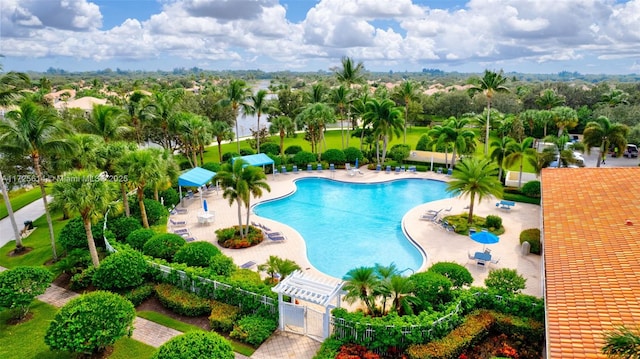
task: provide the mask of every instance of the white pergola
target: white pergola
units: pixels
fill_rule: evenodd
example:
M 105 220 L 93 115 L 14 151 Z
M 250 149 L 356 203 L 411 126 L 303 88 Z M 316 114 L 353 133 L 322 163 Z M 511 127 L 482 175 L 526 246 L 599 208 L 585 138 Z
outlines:
M 336 279 L 311 275 L 310 273 L 297 270 L 285 278 L 271 290 L 278 293 L 280 318 L 279 323 L 282 331 L 287 323 L 285 316 L 287 312 L 286 308 L 293 304 L 283 301 L 284 296 L 291 297 L 293 303 L 297 299 L 319 305 L 323 306 L 325 309 L 324 323 L 323 328 L 325 338 L 329 336 L 329 319 L 331 309 L 340 307 L 340 296 L 345 293 L 342 290 L 343 282 Z M 335 300 L 335 304 L 331 304 Z

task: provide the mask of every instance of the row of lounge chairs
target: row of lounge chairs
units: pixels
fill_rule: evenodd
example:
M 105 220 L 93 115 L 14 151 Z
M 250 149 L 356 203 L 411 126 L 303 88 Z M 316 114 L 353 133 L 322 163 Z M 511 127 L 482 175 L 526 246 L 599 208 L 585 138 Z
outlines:
M 269 228 L 259 223 L 254 222 L 250 222 L 253 226 L 261 229 L 263 233 L 266 237 L 268 239 L 275 242 L 280 242 L 286 240 L 286 239 L 285 235 L 281 232 L 273 231 Z

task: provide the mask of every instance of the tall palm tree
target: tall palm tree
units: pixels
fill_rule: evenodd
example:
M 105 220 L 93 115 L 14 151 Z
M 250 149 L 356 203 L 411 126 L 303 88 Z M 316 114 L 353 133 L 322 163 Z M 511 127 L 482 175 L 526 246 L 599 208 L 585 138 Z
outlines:
M 501 199 L 503 192 L 503 188 L 501 183 L 497 177 L 498 168 L 496 164 L 488 159 L 478 159 L 474 157 L 468 157 L 461 160 L 452 173 L 453 180 L 448 183 L 446 191 L 452 193 L 470 197 L 468 220 L 469 224 L 473 223 L 473 215 L 476 196 L 479 202 L 488 195 L 492 195 Z
M 335 107 L 337 111 L 338 117 L 338 121 L 340 122 L 342 141 L 342 148 L 344 151 L 345 145 L 344 122 L 346 113 L 349 103 L 349 89 L 348 89 L 342 85 L 331 90 L 331 102 Z
M 629 94 L 619 89 L 611 89 L 610 91 L 602 95 L 600 103 L 604 104 L 609 107 L 614 107 L 621 104 L 629 104 Z
M 0 106 L 5 106 L 15 102 L 16 101 L 21 98 L 24 90 L 28 89 L 31 83 L 29 76 L 27 74 L 19 72 L 10 72 L 0 76 Z M 2 68 L 0 65 L 0 71 Z
M 297 115 L 296 121 L 304 124 L 306 128 L 306 134 L 304 138 L 311 142 L 312 152 L 317 154 L 319 161 L 322 152 L 319 148 L 319 144 L 324 142 L 324 131 L 327 123 L 333 123 L 335 120 L 334 110 L 328 105 L 321 102 L 308 104 L 298 116 Z
M 132 126 L 134 130 L 135 138 L 137 143 L 142 143 L 143 141 L 144 122 L 148 114 L 147 104 L 148 100 L 148 96 L 141 92 L 135 90 L 129 97 L 126 103 L 126 111 L 129 117 Z
M 242 180 L 245 184 L 241 187 L 246 187 L 247 191 L 246 195 L 243 199 L 246 211 L 246 231 L 245 235 L 248 235 L 248 230 L 250 222 L 251 206 L 251 197 L 258 198 L 262 197 L 263 190 L 270 192 L 270 187 L 267 182 L 265 173 L 261 168 L 253 166 L 247 166 L 241 173 Z
M 86 133 L 98 135 L 103 138 L 105 142 L 124 139 L 126 135 L 133 131 L 132 127 L 125 124 L 125 115 L 121 109 L 113 106 L 103 105 L 94 105 L 91 114 L 88 118 L 81 119 L 76 125 L 79 131 Z
M 341 62 L 341 68 L 334 69 L 334 73 L 339 82 L 347 84 L 349 89 L 352 85 L 364 81 L 364 72 L 365 70 L 363 62 L 354 63 L 354 60 L 348 57 L 342 57 Z
M 634 331 L 625 327 L 621 327 L 612 331 L 605 333 L 605 344 L 602 349 L 602 353 L 611 358 L 630 359 L 640 359 L 640 334 L 637 330 Z
M 180 172 L 179 167 L 175 160 L 174 156 L 168 151 L 156 148 L 151 148 L 150 150 L 156 159 L 156 165 L 158 172 L 158 176 L 152 177 L 149 179 L 148 184 L 153 190 L 154 200 L 159 201 L 159 191 L 171 188 L 171 185 L 177 181 Z
M 376 275 L 375 271 L 373 267 L 358 267 L 353 269 L 352 269 L 343 277 L 343 281 L 345 281 L 343 288 L 347 293 L 344 298 L 348 303 L 353 303 L 357 300 L 361 300 L 366 306 L 368 313 L 373 314 L 375 311 L 375 298 L 374 293 L 380 284 L 379 279 Z
M 240 153 L 239 131 L 238 124 L 238 117 L 240 109 L 246 107 L 251 90 L 244 80 L 233 79 L 226 87 L 226 97 L 219 102 L 224 106 L 230 106 L 233 113 L 235 124 L 235 132 L 237 148 L 237 152 Z
M 373 130 L 377 137 L 376 145 L 377 164 L 385 163 L 387 148 L 390 139 L 395 135 L 399 138 L 404 124 L 402 116 L 402 111 L 395 104 L 392 100 L 388 99 L 379 100 L 375 98 L 366 103 L 366 111 L 364 115 L 365 120 L 371 122 Z M 382 158 L 380 161 L 379 147 L 378 143 L 381 139 L 383 143 L 382 154 Z
M 535 149 L 532 148 L 533 140 L 535 140 L 531 137 L 526 137 L 523 141 L 519 142 L 512 142 L 508 145 L 504 162 L 507 167 L 511 167 L 513 165 L 517 162 L 519 162 L 519 176 L 518 187 L 522 187 L 522 177 L 524 160 L 527 158 L 535 155 Z
M 6 121 L 0 121 L 0 149 L 9 152 L 27 155 L 31 158 L 41 192 L 42 199 L 45 207 L 45 212 L 49 228 L 49 233 L 53 254 L 53 260 L 57 262 L 57 255 L 55 245 L 55 237 L 50 213 L 48 209 L 48 204 L 44 178 L 41 165 L 41 157 L 46 153 L 72 153 L 73 145 L 67 138 L 69 131 L 59 119 L 54 112 L 40 107 L 31 102 L 26 101 L 20 104 L 19 108 L 6 114 Z
M 566 129 L 571 129 L 575 127 L 578 123 L 579 119 L 576 111 L 569 107 L 563 106 L 559 106 L 551 109 L 553 120 L 556 125 L 558 129 L 558 137 L 561 137 L 564 133 Z
M 402 82 L 399 88 L 399 94 L 403 100 L 405 111 L 404 115 L 405 119 L 404 132 L 403 144 L 406 144 L 407 129 L 407 125 L 409 121 L 409 109 L 411 102 L 417 99 L 418 95 L 417 91 L 418 87 L 412 80 L 406 80 Z
M 559 95 L 552 89 L 545 89 L 535 100 L 535 104 L 540 108 L 546 110 L 550 110 L 555 107 L 562 106 L 565 102 L 565 98 Z
M 279 116 L 271 120 L 271 124 L 269 128 L 271 134 L 277 134 L 280 138 L 280 155 L 283 156 L 284 154 L 284 140 L 285 136 L 290 135 L 294 133 L 294 123 L 289 117 L 285 116 Z
M 108 143 L 98 149 L 98 157 L 103 160 L 98 162 L 98 167 L 114 177 L 120 188 L 120 193 L 125 215 L 129 218 L 130 212 L 128 197 L 127 177 L 128 170 L 127 168 L 123 168 L 118 165 L 121 160 L 125 157 L 127 153 L 135 151 L 137 147 L 136 143 L 121 141 L 117 141 Z
M 146 109 L 149 118 L 155 126 L 153 129 L 152 133 L 159 129 L 161 133 L 155 137 L 162 147 L 168 150 L 173 150 L 173 145 L 172 136 L 176 133 L 172 133 L 175 126 L 172 122 L 178 103 L 184 97 L 185 93 L 183 89 L 171 89 L 173 90 L 162 91 L 154 93 L 150 99 Z
M 453 146 L 452 157 L 452 167 L 455 167 L 456 155 L 457 153 L 464 154 L 471 152 L 475 149 L 475 133 L 466 127 L 470 121 L 469 119 L 465 118 L 459 120 L 452 116 L 445 125 L 452 130 L 450 138 Z
M 366 92 L 360 96 L 356 97 L 352 102 L 350 107 L 350 111 L 353 116 L 356 123 L 358 119 L 362 119 L 362 130 L 360 134 L 360 149 L 362 152 L 364 141 L 365 133 L 368 129 L 371 124 L 371 122 L 364 119 L 364 115 L 366 112 L 366 104 L 370 99 L 369 94 Z
M 250 103 L 244 108 L 244 112 L 249 115 L 257 115 L 257 131 L 260 132 L 260 118 L 262 114 L 268 110 L 268 104 L 266 99 L 268 92 L 267 90 L 261 89 L 254 95 L 249 96 Z M 260 153 L 260 137 L 258 134 L 257 139 L 257 153 Z
M 437 148 L 444 147 L 445 153 L 445 166 L 448 167 L 448 152 L 452 142 L 454 138 L 454 131 L 451 127 L 444 125 L 436 125 L 427 132 L 427 136 L 431 138 L 430 145 Z
M 162 176 L 158 162 L 157 151 L 152 149 L 140 149 L 126 154 L 118 164 L 118 166 L 121 170 L 120 173 L 126 173 L 126 178 L 131 185 L 136 188 L 136 194 L 141 214 L 142 222 L 144 228 L 149 228 L 149 224 L 144 203 L 144 189 L 147 184 L 158 182 Z
M 468 90 L 472 93 L 479 92 L 483 92 L 487 99 L 487 113 L 485 147 L 484 154 L 488 155 L 490 124 L 491 105 L 494 94 L 500 92 L 509 92 L 508 88 L 503 85 L 507 82 L 507 78 L 503 76 L 503 70 L 497 73 L 486 69 L 482 78 L 472 78 L 470 81 L 473 86 Z
M 229 124 L 223 121 L 213 121 L 210 128 L 211 134 L 215 138 L 218 145 L 219 161 L 221 164 L 222 160 L 222 141 L 229 140 L 233 140 L 234 134 L 232 129 Z
M 99 260 L 92 230 L 92 224 L 102 217 L 108 208 L 113 206 L 113 202 L 117 197 L 117 188 L 114 182 L 100 179 L 100 174 L 98 171 L 77 170 L 65 173 L 66 180 L 56 182 L 53 186 L 52 191 L 53 200 L 52 205 L 57 202 L 62 204 L 65 209 L 70 212 L 78 212 L 81 216 L 87 238 L 88 245 L 93 265 L 96 269 L 99 265 Z
M 0 190 L 2 194 L 4 201 L 12 227 L 16 244 L 14 251 L 14 253 L 19 253 L 24 252 L 25 248 L 22 243 L 22 237 L 17 225 L 11 203 L 9 197 L 8 193 L 3 176 L 0 170 Z
M 626 148 L 627 143 L 626 138 L 630 129 L 626 125 L 618 123 L 612 123 L 606 116 L 600 116 L 594 121 L 588 122 L 583 133 L 583 142 L 588 154 L 590 154 L 592 147 L 600 147 L 600 153 L 597 162 L 597 167 L 600 167 L 602 157 L 606 155 L 606 151 L 612 146 L 622 149 Z
M 504 159 L 507 155 L 509 146 L 516 140 L 510 137 L 502 137 L 501 139 L 497 139 L 491 142 L 491 146 L 493 149 L 490 155 L 490 157 L 492 160 L 497 162 L 499 169 L 498 178 L 502 181 L 502 174 L 504 166 Z

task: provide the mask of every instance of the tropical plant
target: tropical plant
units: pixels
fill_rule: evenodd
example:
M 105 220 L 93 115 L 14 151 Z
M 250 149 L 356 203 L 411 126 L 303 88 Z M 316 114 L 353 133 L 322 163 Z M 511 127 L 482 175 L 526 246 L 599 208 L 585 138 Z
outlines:
M 488 154 L 490 123 L 491 105 L 494 94 L 500 92 L 508 92 L 508 88 L 503 85 L 507 82 L 507 78 L 503 76 L 503 71 L 497 72 L 485 70 L 482 78 L 474 78 L 470 79 L 470 83 L 474 86 L 469 89 L 470 93 L 482 92 L 485 94 L 487 101 L 487 114 L 485 140 L 485 148 L 484 152 L 487 156 Z
M 128 249 L 124 250 L 120 250 L 107 256 L 95 271 L 92 278 L 92 283 L 98 288 L 108 290 L 122 290 L 137 287 L 144 283 L 145 277 L 149 270 L 149 266 L 144 257 L 139 251 Z
M 103 351 L 109 346 L 114 344 L 118 339 L 131 336 L 133 329 L 133 321 L 136 314 L 132 303 L 118 294 L 104 291 L 95 291 L 72 299 L 60 309 L 47 329 L 44 340 L 47 345 L 52 349 L 84 354 L 95 354 Z
M 403 144 L 406 144 L 407 126 L 409 119 L 409 108 L 412 101 L 418 99 L 418 85 L 414 82 L 410 80 L 405 80 L 399 87 L 398 94 L 402 99 L 405 108 L 404 117 L 405 120 L 404 127 Z
M 475 133 L 467 128 L 470 119 L 464 118 L 459 120 L 454 117 L 450 117 L 445 126 L 451 129 L 450 137 L 453 149 L 451 166 L 455 168 L 456 154 L 465 154 L 472 153 L 475 149 Z
M 366 121 L 371 123 L 373 131 L 376 136 L 376 159 L 378 164 L 384 163 L 386 157 L 387 147 L 390 139 L 395 135 L 399 137 L 403 128 L 404 124 L 402 116 L 402 111 L 395 104 L 392 100 L 388 99 L 379 100 L 375 98 L 370 100 L 366 104 L 366 111 L 363 116 Z M 382 140 L 382 158 L 380 158 L 379 143 Z
M 479 203 L 485 196 L 492 195 L 501 199 L 503 193 L 503 189 L 499 180 L 496 176 L 498 169 L 495 163 L 487 159 L 478 159 L 474 157 L 467 157 L 460 161 L 458 165 L 452 173 L 453 180 L 448 183 L 446 191 L 464 196 L 469 196 L 470 200 L 468 218 L 468 224 L 473 223 L 473 215 L 476 196 Z
M 307 105 L 296 118 L 296 122 L 299 122 L 305 125 L 306 130 L 305 139 L 311 143 L 312 152 L 316 154 L 319 161 L 322 153 L 319 148 L 320 143 L 324 143 L 324 132 L 327 124 L 335 122 L 335 117 L 333 109 L 325 103 L 318 102 Z M 326 151 L 326 143 L 324 147 Z
M 226 97 L 219 103 L 224 106 L 230 106 L 233 114 L 235 125 L 235 132 L 237 148 L 237 152 L 240 153 L 239 131 L 237 118 L 238 118 L 240 108 L 246 108 L 248 99 L 250 95 L 251 91 L 244 80 L 235 79 L 230 81 L 226 88 Z
M 28 75 L 24 73 L 12 71 L 2 75 L 0 78 L 0 106 L 7 106 L 20 98 L 25 90 L 29 88 L 31 81 Z M 0 65 L 0 71 L 2 68 Z
M 230 344 L 225 338 L 214 332 L 203 332 L 197 331 L 180 335 L 171 339 L 159 347 L 152 357 L 152 359 L 196 359 L 205 358 L 234 359 L 234 353 Z
M 509 143 L 504 160 L 504 164 L 508 167 L 512 166 L 517 162 L 519 162 L 519 176 L 518 187 L 522 187 L 522 178 L 524 159 L 535 155 L 535 150 L 532 148 L 533 138 L 529 137 L 520 142 L 513 142 Z
M 271 124 L 269 128 L 270 133 L 278 135 L 280 139 L 279 152 L 280 156 L 284 155 L 284 137 L 294 133 L 294 124 L 290 117 L 284 116 L 279 116 L 272 119 Z
M 344 284 L 343 288 L 347 293 L 344 298 L 348 303 L 353 303 L 357 300 L 361 301 L 365 304 L 367 312 L 371 314 L 375 313 L 375 296 L 374 294 L 377 290 L 380 283 L 379 279 L 373 267 L 366 267 L 362 266 L 350 270 L 343 278 Z
M 571 108 L 566 106 L 560 106 L 554 108 L 550 111 L 552 115 L 552 118 L 555 124 L 558 129 L 558 137 L 561 137 L 565 132 L 565 130 L 574 128 L 578 124 L 579 118 L 578 120 L 577 112 Z
M 330 94 L 331 103 L 335 106 L 338 116 L 338 120 L 340 123 L 341 134 L 342 140 L 342 149 L 346 148 L 345 147 L 344 120 L 345 120 L 346 112 L 349 107 L 350 98 L 350 90 L 342 85 L 338 87 L 333 89 Z
M 12 269 L 0 272 L 0 308 L 8 308 L 15 311 L 13 317 L 20 319 L 24 318 L 28 313 L 30 304 L 34 300 L 36 296 L 43 294 L 49 286 L 53 276 L 51 272 L 47 269 L 42 267 L 19 266 Z
M 271 255 L 266 262 L 258 266 L 258 270 L 266 273 L 271 277 L 271 281 L 275 281 L 276 277 L 281 280 L 295 271 L 301 269 L 299 265 L 293 261 L 289 259 L 283 259 L 279 257 Z
M 163 175 L 159 164 L 158 151 L 154 149 L 141 149 L 126 154 L 118 164 L 119 173 L 126 173 L 126 178 L 136 189 L 136 194 L 140 211 L 142 222 L 144 228 L 149 228 L 149 223 L 144 202 L 144 189 L 147 184 L 158 183 L 161 179 Z
M 184 89 L 179 88 L 156 92 L 149 98 L 145 109 L 146 119 L 149 123 L 147 134 L 156 142 L 160 144 L 164 149 L 172 151 L 174 142 L 173 137 L 178 131 L 175 114 L 178 103 L 184 98 L 185 94 Z
M 637 329 L 634 331 L 623 326 L 607 332 L 604 335 L 605 344 L 602 348 L 602 353 L 611 358 L 640 359 L 640 334 Z
M 65 173 L 63 178 L 55 183 L 52 190 L 53 202 L 61 202 L 66 210 L 70 212 L 78 212 L 83 222 L 89 249 L 94 267 L 99 267 L 99 260 L 92 229 L 92 224 L 102 217 L 109 208 L 117 208 L 114 201 L 118 196 L 117 187 L 115 183 L 110 181 L 106 178 L 100 176 L 100 173 L 93 171 L 78 170 Z
M 54 113 L 31 102 L 24 102 L 16 109 L 8 112 L 5 117 L 5 121 L 0 121 L 0 150 L 16 154 L 27 155 L 31 158 L 44 205 L 53 255 L 53 262 L 57 261 L 57 255 L 55 247 L 55 237 L 53 229 L 53 224 L 48 206 L 47 195 L 45 188 L 45 183 L 41 165 L 42 156 L 51 153 L 65 154 L 73 152 L 73 146 L 65 136 L 70 132 Z
M 597 160 L 597 167 L 600 167 L 601 160 L 611 146 L 619 148 L 626 148 L 627 143 L 626 139 L 629 129 L 626 125 L 617 123 L 612 123 L 607 117 L 601 116 L 594 121 L 588 122 L 583 133 L 583 143 L 589 155 L 592 147 L 600 147 L 600 153 Z
M 229 124 L 223 121 L 213 121 L 211 127 L 211 132 L 212 136 L 216 139 L 219 157 L 219 162 L 222 163 L 222 141 L 229 140 L 233 140 L 234 134 L 232 129 Z
M 244 109 L 244 113 L 250 115 L 257 115 L 257 127 L 258 133 L 260 130 L 260 118 L 262 114 L 268 110 L 268 105 L 267 100 L 268 91 L 263 89 L 257 91 L 254 95 L 249 96 L 250 103 L 246 105 Z M 260 153 L 260 136 L 257 136 L 257 153 Z
M 204 267 L 209 266 L 211 257 L 222 254 L 216 246 L 211 243 L 202 241 L 197 241 L 195 242 L 187 243 L 178 250 L 173 257 L 173 262 L 178 263 L 183 263 L 189 266 L 197 266 Z
M 559 95 L 552 89 L 545 89 L 535 100 L 535 104 L 540 108 L 546 110 L 550 110 L 555 107 L 562 106 L 565 102 L 564 96 Z
M 125 124 L 125 114 L 120 108 L 107 105 L 95 105 L 92 110 L 90 116 L 82 119 L 75 125 L 79 130 L 83 132 L 100 136 L 106 142 L 124 139 L 126 135 L 133 131 L 132 127 Z
M 498 177 L 501 181 L 502 177 L 502 173 L 504 168 L 504 160 L 508 153 L 509 146 L 516 141 L 510 137 L 502 137 L 501 139 L 497 139 L 491 142 L 490 144 L 493 149 L 489 157 L 498 164 L 499 170 Z
M 489 290 L 494 290 L 500 294 L 509 295 L 520 293 L 520 291 L 526 288 L 526 279 L 517 273 L 515 269 L 502 268 L 500 269 L 495 269 L 490 271 L 485 281 L 485 285 Z
M 393 275 L 388 282 L 388 288 L 391 295 L 392 303 L 391 310 L 396 312 L 400 315 L 409 314 L 413 314 L 413 308 L 420 304 L 420 299 L 413 294 L 415 287 L 413 280 L 411 278 L 398 275 Z

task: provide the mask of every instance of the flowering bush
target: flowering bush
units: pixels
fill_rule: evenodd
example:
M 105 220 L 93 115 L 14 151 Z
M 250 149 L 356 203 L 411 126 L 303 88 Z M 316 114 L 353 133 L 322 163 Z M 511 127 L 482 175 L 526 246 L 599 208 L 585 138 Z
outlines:
M 235 249 L 246 248 L 259 244 L 264 240 L 264 236 L 261 230 L 253 226 L 249 226 L 248 234 L 245 238 L 241 238 L 238 225 L 230 228 L 219 229 L 215 231 L 218 242 L 222 247 Z

